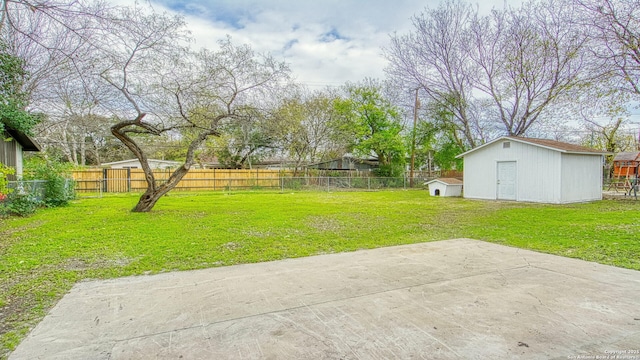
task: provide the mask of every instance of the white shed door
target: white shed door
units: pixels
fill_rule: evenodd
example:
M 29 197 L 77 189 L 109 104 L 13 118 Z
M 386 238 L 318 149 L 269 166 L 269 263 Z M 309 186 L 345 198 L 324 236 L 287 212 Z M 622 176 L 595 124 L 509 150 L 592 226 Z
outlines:
M 497 198 L 501 200 L 516 200 L 516 188 L 517 169 L 515 160 L 508 162 L 497 162 Z

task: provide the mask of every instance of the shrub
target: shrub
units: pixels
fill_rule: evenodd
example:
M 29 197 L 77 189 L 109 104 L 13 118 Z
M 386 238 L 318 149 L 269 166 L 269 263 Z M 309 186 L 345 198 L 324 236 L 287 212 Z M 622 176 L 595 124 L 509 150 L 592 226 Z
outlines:
M 44 205 L 48 207 L 54 207 L 67 205 L 69 200 L 74 198 L 73 182 L 68 177 L 68 165 L 37 157 L 34 157 L 25 164 L 26 174 L 25 179 L 36 180 L 46 180 L 45 188 Z
M 4 216 L 5 215 L 28 216 L 33 214 L 36 210 L 40 203 L 32 196 L 28 194 L 16 194 L 11 196 L 6 205 L 4 210 L 0 210 L 0 212 L 5 212 Z
M 15 169 L 12 168 L 0 163 L 0 201 L 5 200 L 7 195 L 12 191 L 8 187 L 8 175 L 9 175 L 15 174 Z

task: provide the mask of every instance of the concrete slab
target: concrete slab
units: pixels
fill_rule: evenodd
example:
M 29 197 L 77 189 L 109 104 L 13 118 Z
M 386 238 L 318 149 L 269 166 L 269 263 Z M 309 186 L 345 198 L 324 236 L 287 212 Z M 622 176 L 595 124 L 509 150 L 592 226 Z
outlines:
M 640 272 L 544 254 L 467 239 L 452 240 L 203 270 L 79 283 L 50 312 L 11 355 L 10 359 L 385 359 L 391 358 L 458 359 L 520 358 L 531 359 L 611 358 L 640 359 Z

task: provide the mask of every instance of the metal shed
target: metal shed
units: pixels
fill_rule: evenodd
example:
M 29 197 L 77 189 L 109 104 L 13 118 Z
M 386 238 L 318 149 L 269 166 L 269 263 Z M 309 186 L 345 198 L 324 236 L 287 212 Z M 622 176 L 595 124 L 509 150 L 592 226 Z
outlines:
M 461 196 L 462 189 L 463 185 L 463 181 L 453 178 L 438 178 L 425 183 L 428 187 L 430 195 L 433 196 Z
M 464 158 L 464 198 L 520 201 L 546 203 L 569 203 L 602 200 L 603 157 L 607 152 L 552 140 L 508 136 L 502 137 L 475 148 L 458 156 Z

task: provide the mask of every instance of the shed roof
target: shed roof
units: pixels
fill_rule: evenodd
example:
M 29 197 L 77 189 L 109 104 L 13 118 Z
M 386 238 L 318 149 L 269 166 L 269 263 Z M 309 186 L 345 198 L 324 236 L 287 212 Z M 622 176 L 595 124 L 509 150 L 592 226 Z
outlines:
M 600 155 L 598 156 L 609 154 L 608 152 L 586 147 L 548 139 L 529 138 L 512 136 L 504 136 L 477 147 L 457 156 L 459 158 L 483 148 L 499 141 L 507 140 L 514 141 L 544 148 L 565 153 L 573 154 L 596 155 Z
M 446 185 L 463 185 L 463 181 L 460 180 L 455 178 L 437 178 L 439 179 L 434 179 L 424 184 L 427 185 L 431 183 L 438 182 L 442 183 Z
M 37 152 L 41 151 L 40 145 L 33 139 L 29 136 L 19 131 L 6 127 L 4 128 L 9 136 L 17 141 L 22 147 L 23 151 L 32 151 Z
M 639 161 L 640 159 L 640 152 L 622 152 L 620 153 L 619 153 L 615 156 L 614 161 Z

